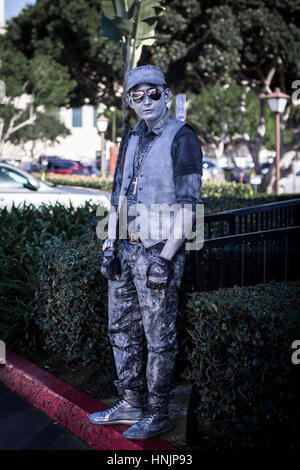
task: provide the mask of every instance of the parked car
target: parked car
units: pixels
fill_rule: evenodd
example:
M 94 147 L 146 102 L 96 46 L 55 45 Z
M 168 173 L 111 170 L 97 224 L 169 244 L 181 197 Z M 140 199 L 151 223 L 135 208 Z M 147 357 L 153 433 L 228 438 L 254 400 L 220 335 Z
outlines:
M 61 159 L 56 157 L 49 157 L 47 166 L 46 171 L 47 173 L 64 174 L 70 175 L 74 174 L 85 175 L 89 175 L 90 173 L 88 169 L 78 161 L 65 159 Z
M 280 179 L 279 184 L 279 190 L 281 194 L 284 193 L 300 193 L 300 171 L 297 172 L 289 175 Z
M 202 168 L 203 168 L 203 172 L 202 179 L 205 180 L 218 180 L 225 181 L 225 173 L 223 169 L 217 165 L 216 161 L 212 159 L 207 157 L 203 157 Z
M 279 190 L 280 194 L 287 193 L 300 193 L 300 171 L 293 173 L 285 177 L 280 178 L 279 183 Z M 261 165 L 262 173 L 262 174 L 266 174 L 269 170 L 271 164 L 270 162 L 266 162 Z
M 39 173 L 40 169 L 41 169 L 40 165 L 37 163 L 25 163 L 21 168 L 21 169 L 30 173 Z
M 0 163 L 0 208 L 7 207 L 9 210 L 13 204 L 16 206 L 24 202 L 31 203 L 36 207 L 40 206 L 42 203 L 51 204 L 58 202 L 66 206 L 72 205 L 76 207 L 84 205 L 86 201 L 90 201 L 96 204 L 102 204 L 105 208 L 110 208 L 110 194 L 106 192 L 93 189 L 87 189 L 64 186 L 55 186 L 54 184 L 42 182 L 31 174 L 25 171 L 8 164 Z

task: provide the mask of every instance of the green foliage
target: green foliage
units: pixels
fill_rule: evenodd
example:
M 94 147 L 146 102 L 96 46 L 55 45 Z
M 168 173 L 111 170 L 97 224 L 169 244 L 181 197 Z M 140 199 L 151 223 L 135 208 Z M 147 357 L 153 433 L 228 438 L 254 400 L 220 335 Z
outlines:
M 76 359 L 84 363 L 93 361 L 109 372 L 111 365 L 111 353 L 107 331 L 107 282 L 100 272 L 102 257 L 101 244 L 93 231 L 69 242 L 56 244 L 43 256 L 40 266 L 39 279 L 35 300 L 35 313 L 38 324 L 42 332 L 43 342 L 43 347 L 48 351 L 58 354 L 68 361 Z
M 247 184 L 243 184 L 232 182 L 226 182 L 222 183 L 218 182 L 204 182 L 202 186 L 202 197 L 210 197 L 223 198 L 227 197 L 242 198 L 248 198 L 252 196 L 253 192 L 251 185 Z
M 39 92 L 47 101 L 47 90 L 50 90 L 49 99 L 56 99 L 55 106 L 65 104 L 65 97 L 62 102 L 57 100 L 68 84 L 72 85 L 66 93 L 72 106 L 79 106 L 84 104 L 87 98 L 94 104 L 99 102 L 103 90 L 99 87 L 99 83 L 105 83 L 105 94 L 106 104 L 118 103 L 121 101 L 115 97 L 115 82 L 121 83 L 123 66 L 121 57 L 119 44 L 107 41 L 100 36 L 101 30 L 101 2 L 97 0 L 39 0 L 36 4 L 28 8 L 23 9 L 19 15 L 8 22 L 6 34 L 0 37 L 0 44 L 5 43 L 7 48 L 16 51 L 29 63 L 37 63 L 36 74 L 32 68 L 28 83 L 37 87 Z M 17 78 L 18 66 L 12 66 L 12 83 L 14 74 Z M 52 92 L 49 86 L 52 81 L 55 86 Z M 41 75 L 41 80 L 37 86 L 39 71 Z M 55 82 L 55 70 L 56 66 L 58 74 Z M 44 76 L 50 71 L 49 77 Z M 46 81 L 44 87 L 42 81 Z
M 251 185 L 241 184 L 233 182 L 226 182 L 222 183 L 218 182 L 204 182 L 202 186 L 202 197 L 206 198 L 210 197 L 221 198 L 231 197 L 232 198 L 249 198 L 254 194 Z M 112 191 L 112 180 L 105 180 L 99 177 L 92 178 L 88 177 L 72 175 L 68 176 L 55 175 L 47 174 L 47 180 L 51 182 L 73 186 L 82 186 L 110 192 Z
M 32 142 L 34 147 L 34 143 L 38 140 L 46 142 L 48 141 L 52 143 L 57 142 L 57 137 L 67 137 L 70 133 L 69 129 L 60 121 L 60 119 L 56 109 L 48 112 L 43 112 L 36 111 L 36 121 L 31 126 L 26 126 L 15 133 L 11 135 L 12 140 L 16 143 L 16 141 L 25 143 L 28 142 Z
M 67 104 L 69 101 L 68 93 L 76 84 L 75 80 L 70 80 L 70 76 L 67 67 L 56 62 L 53 58 L 46 55 L 38 54 L 30 62 L 30 79 L 35 96 L 35 104 L 50 107 Z
M 46 180 L 52 183 L 59 185 L 86 187 L 95 189 L 103 191 L 112 192 L 112 186 L 113 182 L 109 179 L 105 179 L 98 177 L 87 177 L 83 176 L 75 175 L 66 176 L 62 175 L 47 173 L 46 176 Z
M 240 128 L 239 124 L 240 116 L 240 102 L 243 91 L 243 87 L 232 81 L 228 85 L 222 86 L 218 83 L 209 87 L 208 89 L 202 88 L 200 92 L 196 94 L 189 92 L 187 94 L 187 119 L 193 126 L 197 134 L 201 136 L 201 140 L 209 144 L 217 142 L 222 133 L 222 124 L 220 106 L 221 105 L 228 127 L 227 131 L 230 142 L 235 134 L 240 134 Z M 247 94 L 246 103 L 246 111 L 244 121 L 245 129 L 252 140 L 255 138 L 259 119 L 259 101 L 252 90 Z M 274 116 L 272 116 L 270 111 L 266 108 L 266 121 L 267 131 L 265 136 L 266 142 L 275 135 L 274 124 Z
M 37 279 L 38 265 L 43 253 L 47 253 L 54 242 L 71 240 L 75 235 L 85 234 L 87 227 L 96 227 L 96 206 L 87 205 L 83 207 L 75 208 L 71 206 L 66 208 L 58 203 L 54 206 L 41 206 L 38 210 L 32 206 L 14 207 L 9 212 L 5 209 L 0 209 L 0 337 L 11 347 L 21 351 L 34 348 L 39 342 L 39 332 L 35 326 L 32 314 L 33 304 Z
M 104 110 L 104 114 L 108 119 L 108 125 L 107 129 L 105 133 L 106 139 L 110 140 L 115 143 L 114 136 L 115 138 L 117 137 L 121 137 L 122 133 L 123 121 L 123 115 L 121 110 L 116 108 L 114 112 L 107 108 Z M 136 120 L 132 117 L 130 117 L 129 122 L 130 129 L 134 127 L 136 123 Z M 116 127 L 115 132 L 115 136 L 113 134 L 113 121 L 114 117 L 113 116 L 115 112 L 115 121 Z
M 0 227 L 1 231 L 0 242 L 0 337 L 6 341 L 8 346 L 21 351 L 34 348 L 39 344 L 39 331 L 36 327 L 32 314 L 35 291 L 38 280 L 38 267 L 42 256 L 50 251 L 54 243 L 66 242 L 91 230 L 96 230 L 96 225 L 99 220 L 96 216 L 96 207 L 88 204 L 84 207 L 75 208 L 71 206 L 67 208 L 59 204 L 53 206 L 42 206 L 37 209 L 32 206 L 26 206 L 17 208 L 13 207 L 10 212 L 3 208 L 0 212 Z M 269 202 L 295 197 L 295 195 L 277 197 L 269 195 L 264 198 L 258 197 L 247 197 L 246 191 L 242 193 L 240 198 L 230 197 L 227 188 L 235 186 L 230 184 L 224 187 L 225 193 L 215 191 L 207 192 L 204 198 L 205 214 L 215 213 L 219 211 Z
M 141 0 L 130 0 L 126 1 L 122 0 L 118 0 L 114 1 L 110 0 L 102 0 L 102 6 L 104 14 L 106 17 L 113 21 L 124 37 L 128 36 L 136 39 L 136 44 L 138 47 L 141 43 L 154 38 L 154 32 L 158 17 L 162 13 L 162 8 L 159 0 L 147 0 L 146 2 Z M 107 31 L 105 29 L 102 34 L 104 37 Z
M 1 35 L 0 42 L 0 55 L 1 59 L 0 66 L 0 79 L 5 81 L 6 89 L 6 95 L 12 97 L 18 96 L 26 91 L 23 87 L 26 82 L 27 82 L 30 68 L 29 66 L 29 62 L 25 56 L 16 48 L 8 41 L 4 39 L 6 37 Z
M 69 71 L 66 67 L 57 63 L 51 56 L 44 54 L 37 54 L 33 57 L 28 57 L 21 51 L 15 47 L 11 37 L 6 34 L 0 37 L 0 55 L 1 59 L 0 70 L 0 78 L 5 81 L 6 87 L 6 95 L 11 98 L 20 96 L 25 93 L 34 93 L 36 105 L 42 104 L 47 107 L 59 106 L 65 104 L 69 101 L 68 96 L 69 91 L 75 86 L 75 81 L 70 79 Z
M 168 82 L 176 89 L 176 93 L 188 90 L 196 93 L 200 91 L 202 86 L 198 77 L 202 78 L 206 84 L 210 85 L 221 79 L 224 82 L 235 77 L 263 88 L 263 81 L 271 68 L 275 63 L 276 69 L 273 86 L 280 86 L 289 90 L 291 82 L 299 75 L 299 23 L 296 18 L 299 13 L 299 2 L 288 1 L 275 3 L 271 0 L 258 0 L 237 2 L 233 0 L 227 1 L 218 0 L 211 2 L 195 0 L 167 0 L 165 10 L 157 25 L 157 47 L 149 49 L 144 55 L 144 59 L 161 66 L 167 71 Z
M 206 215 L 233 209 L 236 209 L 245 207 L 290 199 L 297 197 L 295 194 L 286 194 L 278 196 L 274 194 L 263 194 L 265 193 L 254 194 L 251 185 L 232 182 L 204 182 L 202 185 L 202 198 L 204 205 Z M 75 175 L 63 177 L 58 175 L 53 175 L 47 174 L 47 180 L 60 185 L 88 187 L 109 192 L 112 192 L 112 181 L 99 178 L 93 178 Z
M 224 197 L 220 197 L 210 196 L 202 198 L 204 203 L 205 215 L 214 214 L 220 212 L 248 207 L 252 206 L 265 204 L 287 200 L 292 199 L 299 197 L 299 194 L 286 194 L 277 196 L 274 194 L 257 194 L 250 197 L 244 196 L 238 197 L 232 196 Z
M 198 399 L 195 411 L 199 424 L 200 439 L 207 434 L 216 439 L 219 433 L 225 434 L 218 446 L 229 448 L 239 448 L 254 447 L 265 449 L 276 445 L 282 448 L 295 449 L 299 434 L 299 408 L 297 403 L 299 390 L 299 377 L 291 360 L 292 351 L 291 344 L 299 335 L 300 295 L 300 281 L 294 282 L 273 283 L 251 287 L 224 289 L 208 293 L 189 294 L 189 299 L 187 304 L 188 328 L 192 341 L 190 353 L 190 377 L 198 385 Z

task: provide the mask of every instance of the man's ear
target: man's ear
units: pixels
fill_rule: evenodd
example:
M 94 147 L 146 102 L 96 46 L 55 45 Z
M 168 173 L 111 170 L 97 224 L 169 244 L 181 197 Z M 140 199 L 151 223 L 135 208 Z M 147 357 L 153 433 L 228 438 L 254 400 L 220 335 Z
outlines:
M 167 87 L 164 91 L 165 100 L 166 104 L 170 101 L 171 97 L 172 94 L 170 89 L 168 88 Z

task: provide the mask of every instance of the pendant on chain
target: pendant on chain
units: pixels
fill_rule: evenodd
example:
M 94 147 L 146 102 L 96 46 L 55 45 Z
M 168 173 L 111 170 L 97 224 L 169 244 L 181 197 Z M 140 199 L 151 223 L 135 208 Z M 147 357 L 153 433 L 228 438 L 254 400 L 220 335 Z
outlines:
M 131 183 L 135 186 L 134 187 L 133 194 L 135 195 L 137 190 L 138 178 L 137 176 L 135 179 L 136 180 Z

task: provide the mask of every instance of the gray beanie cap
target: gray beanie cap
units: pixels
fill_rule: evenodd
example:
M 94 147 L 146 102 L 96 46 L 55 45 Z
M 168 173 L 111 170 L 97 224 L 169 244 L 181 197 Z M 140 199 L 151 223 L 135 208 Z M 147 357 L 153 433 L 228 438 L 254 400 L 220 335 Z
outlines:
M 133 69 L 129 72 L 127 79 L 127 83 L 126 92 L 127 92 L 135 86 L 140 83 L 148 83 L 156 85 L 166 85 L 166 83 L 163 71 L 158 67 L 151 65 L 146 65 L 144 66 L 140 66 Z

